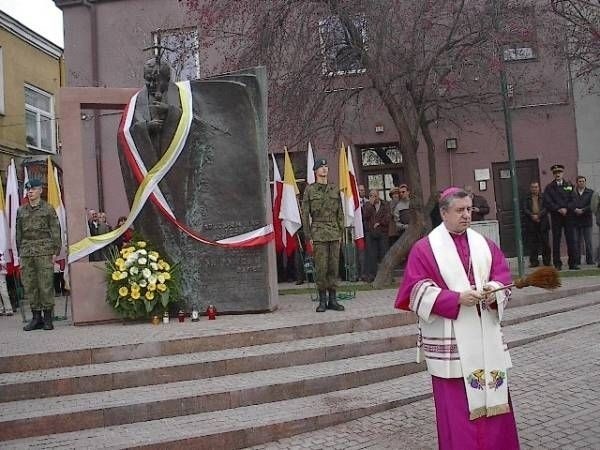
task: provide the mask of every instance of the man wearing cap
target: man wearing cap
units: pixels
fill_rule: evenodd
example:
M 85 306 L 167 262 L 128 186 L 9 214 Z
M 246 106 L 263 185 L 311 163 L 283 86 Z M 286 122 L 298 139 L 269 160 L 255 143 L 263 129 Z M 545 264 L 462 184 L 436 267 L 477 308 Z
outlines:
M 544 188 L 544 204 L 550 213 L 553 246 L 552 250 L 553 264 L 557 270 L 562 270 L 562 264 L 560 252 L 560 248 L 562 233 L 564 232 L 567 245 L 568 261 L 569 269 L 578 270 L 579 266 L 576 260 L 577 254 L 575 246 L 574 225 L 574 214 L 571 208 L 574 188 L 572 184 L 563 179 L 564 171 L 564 166 L 560 164 L 556 164 L 550 167 L 555 179 Z
M 39 179 L 31 179 L 25 185 L 29 202 L 18 209 L 16 220 L 16 243 L 20 258 L 22 277 L 25 293 L 29 300 L 33 316 L 32 320 L 24 327 L 25 332 L 42 328 L 46 330 L 53 330 L 52 316 L 54 304 L 53 267 L 53 255 L 57 255 L 60 251 L 61 245 L 60 225 L 55 211 L 48 203 L 41 199 L 42 185 Z
M 510 297 L 509 291 L 502 288 L 511 283 L 511 273 L 503 253 L 494 243 L 470 228 L 472 207 L 472 200 L 466 191 L 453 186 L 442 193 L 439 202 L 443 222 L 413 246 L 409 255 L 403 279 L 395 303 L 396 308 L 415 312 L 418 318 L 417 362 L 425 360 L 432 379 L 439 447 L 443 449 L 519 449 L 519 443 L 515 419 L 508 389 L 507 371 L 512 365 L 508 351 L 504 344 L 500 325 L 504 310 Z
M 328 183 L 328 168 L 326 159 L 316 159 L 314 165 L 316 182 L 306 187 L 303 198 L 302 207 L 302 218 L 306 241 L 312 246 L 314 254 L 315 272 L 315 282 L 317 286 L 319 297 L 319 304 L 316 311 L 323 312 L 327 309 L 343 311 L 344 307 L 337 302 L 336 296 L 337 276 L 339 268 L 339 258 L 340 246 L 343 230 L 343 214 L 341 200 L 338 188 Z M 329 296 L 327 300 L 327 290 Z

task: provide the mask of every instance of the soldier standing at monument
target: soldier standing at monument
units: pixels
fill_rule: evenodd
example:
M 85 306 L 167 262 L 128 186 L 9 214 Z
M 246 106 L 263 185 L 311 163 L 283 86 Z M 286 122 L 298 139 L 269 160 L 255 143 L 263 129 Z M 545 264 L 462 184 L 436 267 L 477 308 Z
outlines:
M 328 183 L 328 168 L 326 159 L 316 159 L 314 165 L 316 182 L 308 186 L 304 193 L 302 207 L 302 218 L 306 241 L 312 245 L 314 253 L 315 272 L 315 280 L 319 296 L 319 304 L 316 311 L 321 312 L 331 309 L 342 312 L 345 308 L 337 302 L 336 295 L 337 276 L 339 268 L 339 258 L 340 246 L 343 230 L 343 216 L 341 200 L 338 188 L 334 185 Z M 327 300 L 327 290 L 330 298 Z
M 41 199 L 42 185 L 38 179 L 31 179 L 26 183 L 27 195 L 29 203 L 20 207 L 17 213 L 16 222 L 16 242 L 21 262 L 22 280 L 26 295 L 29 299 L 33 318 L 23 329 L 29 331 L 42 328 L 47 331 L 53 329 L 52 317 L 54 304 L 53 265 L 53 255 L 57 255 L 60 251 L 61 243 L 61 236 L 58 218 L 54 210 L 48 203 Z

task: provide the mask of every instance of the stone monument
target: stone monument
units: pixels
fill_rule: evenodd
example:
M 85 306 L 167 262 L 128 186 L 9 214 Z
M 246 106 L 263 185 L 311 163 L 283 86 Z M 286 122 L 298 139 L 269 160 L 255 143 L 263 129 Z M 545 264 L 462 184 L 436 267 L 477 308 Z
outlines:
M 252 231 L 272 222 L 267 155 L 266 77 L 264 67 L 245 70 L 190 82 L 193 116 L 190 131 L 181 154 L 159 185 L 161 193 L 177 219 L 196 234 L 213 241 Z M 212 303 L 220 312 L 257 312 L 274 310 L 277 302 L 276 264 L 273 243 L 251 248 L 223 248 L 199 242 L 178 229 L 148 200 L 134 224 L 134 228 L 181 268 L 183 302 L 190 308 L 196 303 L 201 309 Z M 167 64 L 151 59 L 144 67 L 145 88 L 139 92 L 129 130 L 146 168 L 150 170 L 162 156 L 172 139 L 182 114 L 178 85 L 170 81 L 170 69 Z M 139 184 L 134 177 L 124 154 L 120 151 L 121 166 L 128 198 L 131 203 Z

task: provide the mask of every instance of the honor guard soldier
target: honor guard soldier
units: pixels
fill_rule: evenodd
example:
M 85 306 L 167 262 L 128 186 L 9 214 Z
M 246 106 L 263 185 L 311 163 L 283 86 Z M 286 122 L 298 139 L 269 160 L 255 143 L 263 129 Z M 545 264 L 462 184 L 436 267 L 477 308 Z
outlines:
M 53 330 L 52 316 L 54 304 L 53 265 L 53 256 L 60 252 L 61 244 L 61 237 L 59 221 L 54 209 L 46 202 L 41 199 L 42 183 L 37 179 L 31 179 L 26 184 L 28 203 L 18 209 L 16 220 L 16 243 L 20 258 L 22 278 L 26 296 L 29 300 L 33 316 L 32 320 L 24 327 L 25 332 L 37 329 Z
M 327 159 L 316 159 L 314 165 L 316 182 L 308 186 L 305 190 L 302 205 L 302 218 L 306 241 L 312 245 L 314 253 L 315 275 L 315 280 L 319 296 L 319 304 L 316 311 L 323 312 L 327 309 L 343 311 L 344 307 L 337 302 L 336 296 L 337 276 L 339 268 L 339 259 L 340 245 L 343 233 L 343 214 L 341 200 L 338 188 L 332 184 L 328 184 L 328 172 Z M 326 294 L 328 290 L 329 297 L 327 301 Z

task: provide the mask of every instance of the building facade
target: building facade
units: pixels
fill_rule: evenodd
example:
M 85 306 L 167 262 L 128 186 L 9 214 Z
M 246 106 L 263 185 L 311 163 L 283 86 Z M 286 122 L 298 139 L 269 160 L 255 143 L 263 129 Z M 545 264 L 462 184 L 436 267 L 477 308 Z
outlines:
M 6 14 L 0 11 L 0 168 L 4 171 L 12 157 L 19 162 L 26 158 L 38 158 L 59 153 L 60 149 L 58 127 L 57 94 L 64 81 L 63 50 Z
M 144 50 L 160 42 L 167 46 L 172 42 L 185 43 L 186 55 L 169 55 L 179 78 L 193 78 L 212 75 L 207 68 L 220 52 L 202 46 L 202 33 L 182 2 L 175 0 L 54 0 L 63 11 L 65 27 L 65 55 L 69 69 L 67 75 L 67 86 L 139 87 L 143 85 L 142 65 L 151 54 Z M 557 61 L 537 39 L 546 31 L 540 30 L 526 38 L 519 37 L 505 47 L 503 57 L 508 68 L 535 75 L 543 87 L 535 92 L 522 92 L 509 86 L 516 160 L 520 194 L 526 195 L 530 181 L 539 180 L 544 187 L 551 179 L 550 166 L 558 162 L 566 165 L 566 178 L 574 179 L 578 169 L 577 136 L 571 86 L 566 62 Z M 460 127 L 448 123 L 431 126 L 436 149 L 436 165 L 439 187 L 451 185 L 472 185 L 475 192 L 486 198 L 492 211 L 486 219 L 499 219 L 502 246 L 509 254 L 514 253 L 514 214 L 512 209 L 511 178 L 502 111 L 495 109 L 485 118 L 471 116 Z M 398 133 L 390 116 L 382 106 L 375 103 L 368 105 L 358 104 L 342 125 L 339 136 L 352 145 L 359 181 L 386 198 L 392 186 L 405 180 Z M 107 116 L 97 121 L 83 121 L 82 126 L 89 146 L 83 149 L 87 156 L 90 190 L 103 186 L 97 198 L 86 199 L 90 207 L 106 209 L 111 217 L 121 215 L 128 211 L 123 188 L 120 180 L 98 183 L 98 178 L 118 173 L 118 156 L 115 151 L 118 116 Z M 330 170 L 336 179 L 338 143 L 335 136 L 325 135 L 311 139 L 316 155 L 330 159 Z M 303 165 L 307 142 L 292 145 L 272 138 L 270 151 L 280 153 L 285 144 L 297 153 L 294 162 L 298 178 L 303 178 L 306 169 Z M 425 144 L 420 142 L 419 163 L 425 197 L 429 194 L 427 155 Z M 351 72 L 359 81 L 361 72 L 354 67 L 344 67 L 343 73 Z M 338 67 L 328 67 L 326 76 L 337 76 Z M 322 20 L 313 27 L 318 30 L 327 24 Z M 99 145 L 102 149 L 101 159 L 96 158 Z M 105 206 L 104 199 L 112 199 Z

